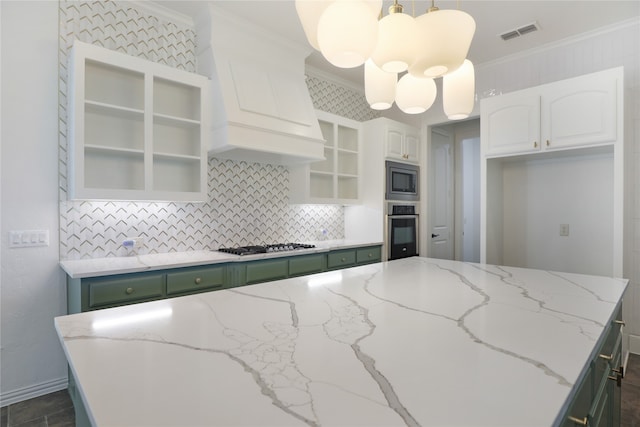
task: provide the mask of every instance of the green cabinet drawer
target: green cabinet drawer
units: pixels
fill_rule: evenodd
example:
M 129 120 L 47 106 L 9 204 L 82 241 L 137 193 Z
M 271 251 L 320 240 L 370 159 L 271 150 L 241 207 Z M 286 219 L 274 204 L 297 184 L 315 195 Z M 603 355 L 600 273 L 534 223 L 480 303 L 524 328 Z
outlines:
M 196 268 L 167 274 L 167 294 L 172 295 L 191 292 L 198 292 L 206 290 L 212 290 L 224 288 L 225 266 L 214 266 L 216 267 Z
M 316 273 L 324 271 L 325 258 L 325 254 L 311 254 L 309 255 L 304 255 L 291 257 L 289 260 L 289 276 L 295 276 Z
M 257 261 L 247 263 L 246 268 L 246 283 L 249 284 L 257 283 L 266 281 L 286 278 L 288 274 L 288 258 L 280 258 L 280 259 Z
M 344 250 L 331 251 L 328 255 L 327 264 L 327 269 L 332 269 L 345 268 L 354 265 L 356 261 L 356 249 L 348 249 Z
M 365 264 L 370 263 L 377 262 L 381 261 L 381 246 L 373 246 L 371 247 L 361 248 L 356 250 L 356 264 Z
M 151 276 L 137 277 L 115 278 L 93 280 L 88 283 L 89 292 L 89 307 L 94 308 L 112 305 L 121 305 L 142 300 L 149 300 L 163 297 L 164 275 L 160 274 Z

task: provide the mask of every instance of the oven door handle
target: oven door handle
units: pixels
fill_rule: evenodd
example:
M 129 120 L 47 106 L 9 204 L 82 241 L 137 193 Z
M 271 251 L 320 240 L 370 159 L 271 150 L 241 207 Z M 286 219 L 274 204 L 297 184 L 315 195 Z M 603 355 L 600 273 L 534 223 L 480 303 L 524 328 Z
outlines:
M 390 215 L 387 215 L 389 219 L 405 219 L 418 218 L 418 216 L 417 214 L 409 215 L 394 215 L 388 214 Z

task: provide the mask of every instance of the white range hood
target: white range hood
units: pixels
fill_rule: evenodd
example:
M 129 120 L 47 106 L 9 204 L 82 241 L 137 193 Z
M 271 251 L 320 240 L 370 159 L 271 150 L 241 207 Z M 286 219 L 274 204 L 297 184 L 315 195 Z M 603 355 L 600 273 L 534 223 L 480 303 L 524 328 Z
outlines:
M 324 159 L 324 142 L 305 80 L 304 59 L 311 53 L 311 48 L 292 43 L 273 34 L 268 34 L 208 3 L 205 15 L 198 24 L 198 71 L 212 78 L 212 117 L 208 118 L 212 126 L 212 139 L 209 146 L 209 154 L 218 157 L 255 162 L 279 164 L 300 164 Z

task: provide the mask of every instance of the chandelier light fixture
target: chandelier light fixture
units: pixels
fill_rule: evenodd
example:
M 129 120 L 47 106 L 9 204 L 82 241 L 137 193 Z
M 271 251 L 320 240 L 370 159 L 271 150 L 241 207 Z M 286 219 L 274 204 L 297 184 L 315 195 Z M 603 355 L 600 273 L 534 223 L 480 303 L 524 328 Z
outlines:
M 476 28 L 474 19 L 468 14 L 460 10 L 439 10 L 431 0 L 431 5 L 425 14 L 416 17 L 403 13 L 403 7 L 394 0 L 386 16 L 382 16 L 382 0 L 295 0 L 296 10 L 308 41 L 316 49 L 333 65 L 340 68 L 354 68 L 364 64 L 365 96 L 371 108 L 381 110 L 390 108 L 395 103 L 406 114 L 419 114 L 429 109 L 436 98 L 437 88 L 433 79 L 442 77 L 444 111 L 449 119 L 456 120 L 467 118 L 473 109 L 475 96 L 474 67 L 466 57 Z

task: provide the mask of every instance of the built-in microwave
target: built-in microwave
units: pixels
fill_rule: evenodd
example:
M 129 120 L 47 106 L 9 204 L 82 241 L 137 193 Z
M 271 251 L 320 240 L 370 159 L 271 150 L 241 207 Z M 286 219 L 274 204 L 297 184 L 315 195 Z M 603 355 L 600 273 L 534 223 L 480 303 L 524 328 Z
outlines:
M 386 200 L 419 201 L 419 166 L 397 162 L 390 161 L 386 161 L 386 191 L 385 196 Z

